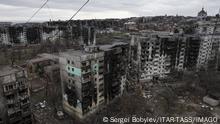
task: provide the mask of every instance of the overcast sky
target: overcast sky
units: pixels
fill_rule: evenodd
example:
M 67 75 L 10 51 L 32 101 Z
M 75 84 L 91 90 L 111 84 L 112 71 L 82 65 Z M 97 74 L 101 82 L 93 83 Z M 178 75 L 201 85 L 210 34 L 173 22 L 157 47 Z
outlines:
M 90 0 L 86 7 L 77 15 L 75 19 L 92 19 L 115 18 L 121 18 L 139 16 L 147 16 L 166 15 L 164 14 L 171 15 L 175 15 L 196 16 L 203 6 L 208 13 L 208 15 L 214 15 L 219 12 L 220 4 L 220 0 Z M 0 21 L 27 21 L 30 17 L 46 0 L 0 0 Z M 61 20 L 66 20 L 70 18 L 74 12 L 87 0 L 49 0 L 46 7 L 38 13 L 31 21 L 48 21 L 49 19 L 56 20 L 60 19 Z

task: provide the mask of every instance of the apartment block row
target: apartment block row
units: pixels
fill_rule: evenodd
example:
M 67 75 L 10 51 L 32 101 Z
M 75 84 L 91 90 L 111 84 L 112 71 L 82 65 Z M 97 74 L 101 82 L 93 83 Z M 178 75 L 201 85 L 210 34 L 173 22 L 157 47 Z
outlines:
M 63 31 L 54 26 L 49 26 L 51 27 L 44 26 L 37 24 L 29 24 L 28 26 L 24 25 L 11 25 L 5 26 L 0 28 L 0 44 L 6 45 L 23 44 L 37 44 L 41 42 L 47 41 L 49 38 L 52 42 L 53 41 L 57 39 L 62 35 L 63 35 Z

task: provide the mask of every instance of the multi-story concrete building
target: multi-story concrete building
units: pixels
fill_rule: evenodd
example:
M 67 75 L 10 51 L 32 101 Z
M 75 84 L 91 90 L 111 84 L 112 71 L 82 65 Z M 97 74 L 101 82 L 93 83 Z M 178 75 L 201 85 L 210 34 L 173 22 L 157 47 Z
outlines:
M 192 70 L 196 68 L 197 62 L 198 59 L 200 46 L 201 40 L 199 36 L 189 35 L 185 35 L 183 36 L 179 36 L 178 45 L 176 51 L 177 49 L 177 58 L 175 63 L 176 67 L 175 68 L 179 71 L 188 70 Z
M 100 51 L 99 52 L 99 48 L 94 46 L 89 46 L 91 47 L 86 47 L 85 50 L 79 51 L 74 50 L 62 53 L 60 53 L 60 60 L 61 78 L 62 84 L 63 100 L 63 104 L 64 110 L 68 113 L 73 116 L 77 116 L 80 118 L 82 118 L 89 114 L 97 109 L 99 105 L 103 104 L 105 102 L 104 93 L 104 52 Z
M 198 24 L 197 32 L 198 34 L 201 38 L 202 39 L 201 44 L 199 55 L 199 57 L 197 67 L 199 68 L 203 68 L 206 70 L 216 70 L 218 67 L 218 57 L 220 50 L 219 52 L 220 44 L 220 23 L 217 18 L 217 20 L 213 21 L 212 20 L 208 21 L 199 21 Z
M 10 34 L 9 36 L 8 28 L 3 28 L 5 29 L 2 29 L 0 36 L 0 38 L 1 44 L 8 45 L 10 45 L 11 44 L 10 39 Z
M 60 29 L 56 26 L 44 26 L 42 29 L 41 33 L 42 37 L 41 35 L 42 39 L 43 42 L 44 40 L 44 42 L 48 40 L 54 41 L 61 37 L 63 34 L 63 30 Z
M 23 29 L 22 27 L 23 31 L 19 33 L 19 39 L 21 44 L 27 44 L 27 37 L 26 32 L 27 34 L 25 26 Z
M 126 87 L 126 82 L 128 59 L 128 53 L 129 47 L 128 43 L 118 42 L 117 42 L 110 45 L 101 45 L 100 48 L 102 50 L 105 52 L 104 61 L 104 82 L 105 90 L 104 89 L 105 96 L 105 100 L 107 104 L 116 98 L 122 95 Z
M 0 112 L 1 110 L 0 117 L 0 123 L 5 124 L 30 124 L 32 123 L 31 116 L 30 102 L 29 93 L 28 87 L 27 76 L 26 72 L 22 68 L 13 66 L 14 67 L 9 66 L 5 66 L 0 68 L 0 86 L 1 84 L 0 93 Z
M 109 103 L 122 94 L 125 88 L 127 66 L 128 60 L 128 44 L 120 42 L 121 43 L 115 43 L 108 45 L 102 45 L 98 46 L 94 45 L 90 46 L 86 46 L 83 50 L 71 50 L 60 54 L 60 64 L 61 76 L 63 99 L 63 104 L 64 110 L 68 113 L 73 116 L 78 116 L 79 118 L 83 118 L 99 109 L 103 105 Z
M 150 80 L 154 78 L 154 77 L 158 77 L 162 78 L 166 77 L 166 75 L 170 73 L 170 70 L 175 68 L 175 64 L 177 55 L 177 47 L 178 43 L 176 38 L 168 35 L 162 35 L 150 34 L 152 35 L 144 36 L 139 36 L 135 37 L 131 44 L 131 55 L 130 59 L 132 64 L 130 65 L 132 66 L 136 65 L 137 69 L 137 73 L 141 73 L 138 77 L 142 80 Z
M 198 36 L 191 35 L 191 37 L 189 34 L 188 36 L 185 36 L 186 38 L 185 51 L 185 55 L 184 59 L 185 57 L 184 61 L 185 60 L 184 64 L 184 68 L 190 70 L 194 70 L 196 67 L 199 55 L 200 44 L 201 42 L 201 38 Z
M 0 22 L 0 44 L 9 45 L 11 45 L 10 41 L 9 28 L 11 25 L 11 23 L 9 22 Z
M 132 38 L 132 40 L 130 50 L 130 62 L 133 69 L 137 68 L 136 73 L 141 73 L 138 76 L 140 80 L 150 80 L 154 78 L 154 77 L 159 78 L 164 78 L 171 72 L 175 70 L 182 71 L 186 69 L 192 69 L 196 67 L 198 56 L 200 45 L 200 38 L 196 36 L 180 35 L 176 34 L 152 33 L 150 35 L 144 36 L 133 36 L 136 38 Z

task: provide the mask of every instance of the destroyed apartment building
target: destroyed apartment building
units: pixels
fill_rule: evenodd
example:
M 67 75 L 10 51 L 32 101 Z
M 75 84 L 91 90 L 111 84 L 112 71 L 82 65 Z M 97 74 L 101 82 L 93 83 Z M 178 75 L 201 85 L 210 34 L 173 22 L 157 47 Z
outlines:
M 138 35 L 132 35 L 132 39 L 130 45 L 130 53 L 129 57 L 130 67 L 129 74 L 132 78 L 133 79 L 139 79 L 142 81 L 155 79 L 153 78 L 163 78 L 167 77 L 170 73 L 176 70 L 178 71 L 182 71 L 188 69 L 192 69 L 196 66 L 199 53 L 200 43 L 200 38 L 196 36 L 184 35 L 183 36 L 176 34 L 170 34 L 166 32 L 161 32 L 157 33 L 154 33 Z M 136 73 L 139 75 L 134 75 L 134 73 Z
M 80 118 L 83 118 L 93 112 L 97 110 L 100 106 L 108 103 L 116 98 L 121 95 L 125 86 L 127 56 L 128 44 L 124 43 L 113 43 L 115 44 L 96 46 L 98 45 L 85 46 L 83 50 L 70 50 L 66 52 L 60 53 L 60 60 L 61 78 L 63 97 L 63 104 L 64 110 L 72 116 L 76 116 Z
M 0 86 L 1 84 L 0 93 L 0 101 L 1 99 L 0 106 L 0 123 L 3 124 L 16 124 L 20 123 L 25 124 L 31 124 L 32 122 L 31 112 L 30 103 L 29 92 L 26 71 L 22 68 L 15 66 L 6 66 L 0 68 Z
M 104 103 L 104 52 L 100 52 L 96 47 L 92 48 L 93 47 L 86 49 L 89 51 L 69 51 L 64 53 L 60 53 L 60 60 L 61 78 L 63 94 L 63 106 L 65 111 L 71 115 L 75 114 L 79 117 L 81 118 L 87 113 L 92 110 L 99 105 Z
M 220 70 L 219 60 L 220 56 L 219 52 L 220 42 L 220 23 L 215 21 L 218 21 L 216 20 L 207 21 L 205 20 L 201 20 L 203 21 L 198 21 L 197 34 L 201 37 L 202 41 L 201 40 L 201 45 L 199 53 L 199 58 L 197 66 L 199 68 L 203 68 L 206 70 Z
M 110 45 L 101 45 L 100 48 L 102 50 L 105 52 L 104 59 L 104 74 L 105 92 L 105 98 L 107 103 L 108 103 L 122 94 L 126 87 L 126 82 L 128 59 L 128 51 L 129 46 L 127 43 L 121 42 L 117 42 Z

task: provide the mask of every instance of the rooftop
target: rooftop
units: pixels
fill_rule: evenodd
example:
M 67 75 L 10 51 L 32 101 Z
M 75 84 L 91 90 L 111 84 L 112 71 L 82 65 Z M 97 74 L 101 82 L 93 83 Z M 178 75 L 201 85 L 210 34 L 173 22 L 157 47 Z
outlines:
M 99 46 L 101 50 L 102 50 L 106 51 L 111 49 L 117 46 L 126 45 L 129 43 L 119 42 L 114 42 L 113 44 L 101 45 Z
M 63 53 L 73 56 L 77 56 L 80 57 L 84 55 L 89 55 L 91 53 L 86 52 L 83 50 L 77 50 L 71 49 Z
M 202 10 L 198 13 L 198 17 L 199 16 L 207 15 L 207 13 L 204 9 L 203 7 Z

